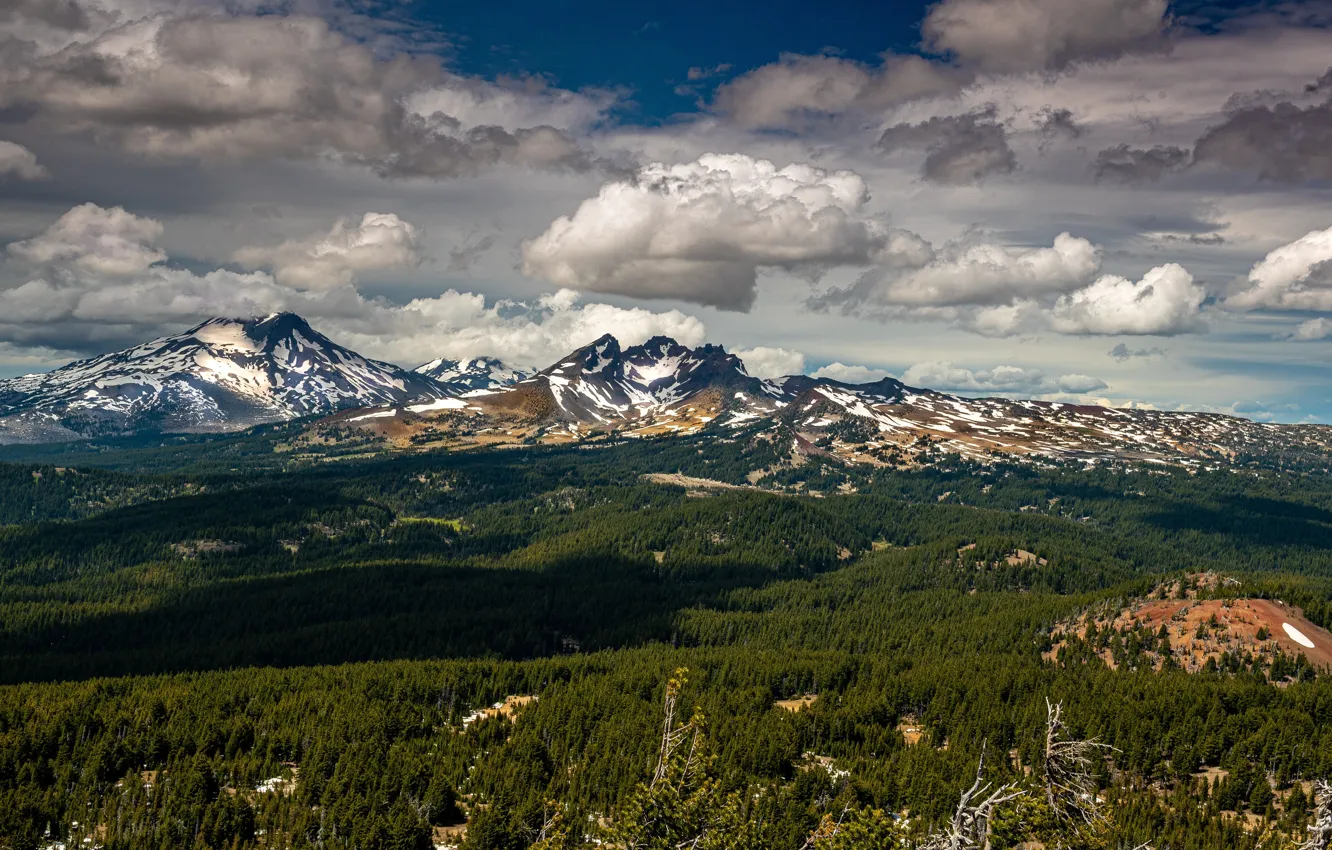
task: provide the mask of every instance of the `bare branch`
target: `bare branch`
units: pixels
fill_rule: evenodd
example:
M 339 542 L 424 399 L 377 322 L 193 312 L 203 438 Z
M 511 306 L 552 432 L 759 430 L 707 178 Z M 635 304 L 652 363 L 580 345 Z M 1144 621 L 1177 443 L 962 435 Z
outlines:
M 1047 801 L 1056 819 L 1065 823 L 1081 821 L 1087 825 L 1093 825 L 1106 819 L 1097 792 L 1098 786 L 1092 771 L 1094 761 L 1093 756 L 1099 751 L 1115 749 L 1095 740 L 1072 740 L 1066 737 L 1067 730 L 1062 718 L 1062 703 L 1053 703 L 1047 698 L 1047 728 L 1045 752 L 1045 781 Z
M 1326 780 L 1318 780 L 1314 785 L 1315 815 L 1313 824 L 1307 827 L 1311 837 L 1304 843 L 1297 850 L 1328 850 L 1332 845 L 1332 785 Z
M 825 816 L 818 827 L 807 839 L 799 850 L 811 850 L 816 846 L 816 842 L 829 840 L 837 835 L 841 831 L 842 825 L 850 810 L 849 803 L 843 809 L 836 821 L 832 821 L 830 816 Z
M 1007 783 L 991 790 L 992 785 L 984 780 L 983 773 L 985 752 L 983 748 L 973 785 L 962 794 L 953 818 L 945 830 L 931 835 L 920 846 L 920 850 L 968 850 L 988 847 L 991 818 L 997 808 L 1022 796 L 1024 792 L 1017 789 L 1015 784 Z
M 658 758 L 651 785 L 655 786 L 667 776 L 672 757 L 682 741 L 694 731 L 694 722 L 675 728 L 677 701 L 686 681 L 687 670 L 680 667 L 672 678 L 668 680 L 665 696 L 663 726 Z

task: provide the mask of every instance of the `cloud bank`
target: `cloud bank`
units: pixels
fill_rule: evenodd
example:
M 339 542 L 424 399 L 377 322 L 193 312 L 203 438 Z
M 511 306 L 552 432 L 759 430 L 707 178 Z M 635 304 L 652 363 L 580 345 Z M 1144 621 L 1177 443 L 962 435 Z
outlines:
M 385 176 L 446 178 L 471 175 L 500 165 L 586 171 L 593 163 L 568 132 L 547 123 L 518 127 L 503 127 L 498 116 L 540 102 L 549 108 L 528 110 L 537 120 L 578 113 L 583 123 L 607 105 L 606 98 L 517 92 L 445 74 L 436 58 L 402 53 L 384 58 L 313 17 L 267 15 L 262 17 L 160 16 L 133 19 L 47 52 L 34 42 L 16 42 L 0 53 L 0 107 L 31 115 L 29 122 L 49 132 L 83 133 L 141 156 L 231 162 L 267 158 L 311 159 L 329 157 L 368 167 Z
M 419 259 L 411 225 L 392 214 L 367 214 L 357 227 L 341 222 L 327 236 L 265 250 L 278 274 L 217 269 L 202 274 L 173 265 L 157 243 L 164 231 L 160 222 L 116 208 L 86 204 L 73 208 L 39 235 L 9 244 L 0 273 L 0 345 L 92 354 L 142 341 L 216 315 L 244 317 L 286 310 L 300 313 L 339 340 L 370 355 L 412 365 L 438 357 L 494 356 L 522 364 L 547 363 L 612 329 L 628 345 L 662 333 L 694 346 L 705 340 L 705 327 L 698 319 L 675 310 L 661 312 L 581 302 L 578 294 L 567 289 L 530 301 L 489 301 L 482 295 L 452 290 L 400 304 L 363 296 L 352 284 L 356 275 L 366 270 Z
M 1108 384 L 1096 378 L 1078 374 L 1067 374 L 1056 377 L 1048 377 L 1041 370 L 1003 365 L 981 370 L 973 370 L 956 366 L 950 362 L 916 363 L 903 373 L 901 380 L 908 385 L 953 392 L 1043 395 L 1064 393 L 1083 394 L 1107 388 Z

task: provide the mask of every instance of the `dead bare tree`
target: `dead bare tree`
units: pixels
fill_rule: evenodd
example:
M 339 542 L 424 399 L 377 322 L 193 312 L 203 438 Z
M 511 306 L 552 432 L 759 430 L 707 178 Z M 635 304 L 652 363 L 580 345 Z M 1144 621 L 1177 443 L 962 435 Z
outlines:
M 1062 703 L 1053 703 L 1047 698 L 1047 725 L 1045 751 L 1045 786 L 1048 804 L 1055 818 L 1065 824 L 1080 822 L 1090 827 L 1106 819 L 1097 793 L 1098 785 L 1092 771 L 1095 754 L 1114 749 L 1108 745 L 1092 740 L 1073 740 L 1067 737 L 1067 730 L 1062 718 Z
M 983 780 L 984 754 L 983 748 L 975 780 L 970 788 L 963 793 L 951 822 L 944 830 L 931 835 L 920 845 L 919 850 L 988 850 L 991 818 L 998 807 L 1023 796 L 1024 792 L 1018 789 L 1014 783 L 1007 783 L 991 790 L 992 784 Z
M 1332 845 L 1332 784 L 1325 780 L 1318 780 L 1313 786 L 1315 805 L 1314 823 L 1307 828 L 1310 835 L 1309 839 L 1298 848 L 1298 850 L 1328 850 Z
M 848 803 L 835 821 L 828 814 L 823 818 L 817 828 L 807 839 L 799 850 L 811 850 L 821 841 L 829 841 L 840 833 L 843 823 L 850 812 L 850 806 Z
M 690 748 L 681 782 L 688 777 L 694 767 L 699 739 L 699 725 L 696 717 L 678 727 L 675 726 L 678 697 L 686 682 L 687 671 L 682 668 L 668 681 L 665 696 L 663 728 L 658 760 L 651 785 L 655 786 L 669 775 L 671 762 L 676 752 L 686 739 L 690 739 Z

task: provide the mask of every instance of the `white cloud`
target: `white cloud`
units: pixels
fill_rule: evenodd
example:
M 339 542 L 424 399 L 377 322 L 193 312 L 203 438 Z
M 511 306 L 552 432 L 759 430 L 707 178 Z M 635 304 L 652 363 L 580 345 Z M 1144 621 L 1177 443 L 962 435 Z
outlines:
M 7 249 L 11 256 L 33 266 L 55 266 L 79 273 L 107 276 L 127 276 L 140 273 L 166 258 L 166 254 L 152 245 L 162 234 L 162 225 L 154 220 L 136 216 L 119 207 L 106 209 L 91 203 L 85 203 L 70 210 L 38 236 L 10 244 Z
M 870 368 L 859 365 L 847 365 L 840 362 L 834 362 L 811 372 L 812 377 L 829 379 L 849 384 L 859 384 L 875 382 L 893 376 L 887 370 Z
M 950 243 L 941 249 L 917 255 L 930 258 L 917 267 L 904 269 L 888 267 L 869 272 L 850 290 L 833 298 L 871 304 L 922 307 L 1008 303 L 1014 299 L 1070 291 L 1090 281 L 1100 266 L 1100 251 L 1088 240 L 1063 233 L 1056 237 L 1050 247 L 1014 247 L 985 243 L 974 244 Z
M 343 286 L 353 281 L 359 271 L 413 267 L 421 264 L 420 235 L 416 228 L 396 215 L 368 212 L 356 226 L 340 218 L 327 234 L 269 247 L 245 247 L 236 252 L 233 258 L 247 268 L 271 268 L 278 283 L 302 289 L 323 289 Z
M 1249 271 L 1247 286 L 1231 294 L 1224 302 L 1225 307 L 1235 310 L 1251 310 L 1256 309 L 1332 311 L 1332 226 L 1324 230 L 1313 231 L 1270 252 Z
M 4 140 L 0 140 L 0 179 L 10 175 L 23 180 L 34 180 L 43 179 L 50 176 L 48 170 L 40 165 L 35 154 L 22 145 Z
M 961 64 L 991 71 L 1009 72 L 1062 67 L 1077 60 L 1114 57 L 1132 49 L 1159 44 L 1168 21 L 1166 0 L 944 0 L 931 8 L 921 27 L 926 45 L 937 52 L 949 54 Z
M 1325 339 L 1332 334 L 1332 320 L 1320 317 L 1301 322 L 1291 333 L 1289 338 L 1301 341 L 1311 341 Z
M 823 311 L 831 308 L 881 319 L 943 322 L 986 336 L 998 337 L 1050 331 L 1072 335 L 1113 334 L 1170 335 L 1203 329 L 1201 307 L 1207 293 L 1182 266 L 1169 264 L 1152 269 L 1138 283 L 1113 275 L 1098 275 L 1103 252 L 1088 240 L 1064 232 L 1048 247 L 1003 246 L 987 242 L 953 242 L 937 250 L 923 242 L 912 254 L 898 253 L 895 261 L 867 271 L 850 287 L 831 289 L 809 300 L 812 307 Z
M 1001 365 L 990 369 L 972 370 L 946 362 L 917 363 L 903 372 L 902 381 L 908 385 L 945 391 L 1029 395 L 1045 395 L 1059 393 L 1083 394 L 1106 388 L 1106 384 L 1097 378 L 1079 374 L 1066 374 L 1052 379 L 1039 369 Z
M 566 289 L 530 302 L 488 302 L 484 295 L 452 291 L 399 304 L 364 296 L 349 284 L 308 291 L 285 285 L 268 272 L 238 273 L 222 269 L 200 274 L 168 264 L 166 254 L 152 244 L 161 233 L 160 223 L 116 208 L 108 210 L 89 204 L 71 210 L 41 235 L 9 246 L 10 261 L 0 269 L 0 344 L 91 353 L 140 342 L 212 316 L 254 316 L 284 309 L 299 313 L 334 338 L 369 355 L 411 365 L 439 357 L 497 356 L 515 363 L 545 364 L 611 330 L 626 344 L 640 343 L 655 335 L 669 335 L 688 345 L 701 345 L 707 333 L 701 320 L 676 310 L 659 312 L 579 301 L 579 294 Z
M 1137 282 L 1113 275 L 1105 275 L 1086 288 L 1060 297 L 1050 314 L 1050 328 L 1065 334 L 1097 334 L 1172 335 L 1200 329 L 1202 320 L 1201 307 L 1207 293 L 1182 266 L 1173 263 L 1151 269 Z
M 755 348 L 737 350 L 732 352 L 742 360 L 749 374 L 761 378 L 774 378 L 803 373 L 805 362 L 803 353 L 790 349 L 760 346 Z
M 827 266 L 868 264 L 888 241 L 888 228 L 866 212 L 869 195 L 865 181 L 853 171 L 829 171 L 800 162 L 779 169 L 772 162 L 739 154 L 707 154 L 692 162 L 676 165 L 654 163 L 641 169 L 633 178 L 605 183 L 596 197 L 584 201 L 573 215 L 559 217 L 543 234 L 523 244 L 523 271 L 562 286 L 648 298 L 674 298 L 731 310 L 747 310 L 755 300 L 758 269 L 817 270 Z
M 706 339 L 706 328 L 699 319 L 676 310 L 656 312 L 640 308 L 622 308 L 602 303 L 581 303 L 578 293 L 565 289 L 528 302 L 504 301 L 489 304 L 482 295 L 449 291 L 435 297 L 416 299 L 400 306 L 370 300 L 363 314 L 330 318 L 325 324 L 339 332 L 348 345 L 366 353 L 405 363 L 420 363 L 440 356 L 455 359 L 489 355 L 517 364 L 544 366 L 610 331 L 626 346 L 638 344 L 662 334 L 689 346 L 698 346 Z M 317 307 L 311 315 L 320 316 Z

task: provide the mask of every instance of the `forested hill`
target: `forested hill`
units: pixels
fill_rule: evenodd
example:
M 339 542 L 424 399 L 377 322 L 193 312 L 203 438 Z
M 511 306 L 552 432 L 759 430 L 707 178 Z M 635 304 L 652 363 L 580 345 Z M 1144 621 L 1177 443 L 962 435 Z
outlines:
M 756 487 L 747 480 L 754 458 L 744 445 L 695 438 L 278 464 L 254 445 L 276 434 L 118 446 L 0 466 L 0 796 L 0 846 L 412 848 L 460 843 L 469 850 L 578 846 L 584 838 L 633 844 L 626 830 L 645 806 L 665 805 L 651 786 L 665 689 L 679 667 L 690 671 L 678 694 L 682 728 L 697 705 L 710 766 L 688 793 L 692 815 L 743 847 L 801 850 L 830 815 L 820 848 L 921 844 L 949 822 L 985 748 L 988 781 L 1030 783 L 1042 776 L 1047 697 L 1064 705 L 1073 735 L 1109 745 L 1092 769 L 1108 819 L 1085 847 L 1258 848 L 1292 843 L 1313 807 L 1311 781 L 1332 775 L 1332 680 L 1307 659 L 1232 656 L 1194 675 L 1154 663 L 1152 636 L 1118 635 L 1113 666 L 1092 652 L 1051 662 L 1052 628 L 1090 610 L 1120 609 L 1172 577 L 1212 573 L 1234 579 L 1213 592 L 1298 605 L 1314 624 L 1332 624 L 1332 479 L 1283 471 L 1189 472 L 1180 469 L 947 463 L 924 468 L 853 468 L 816 458 Z M 992 847 L 1040 835 L 1042 813 L 1015 802 L 995 819 Z M 722 830 L 726 817 L 757 825 L 752 832 Z

